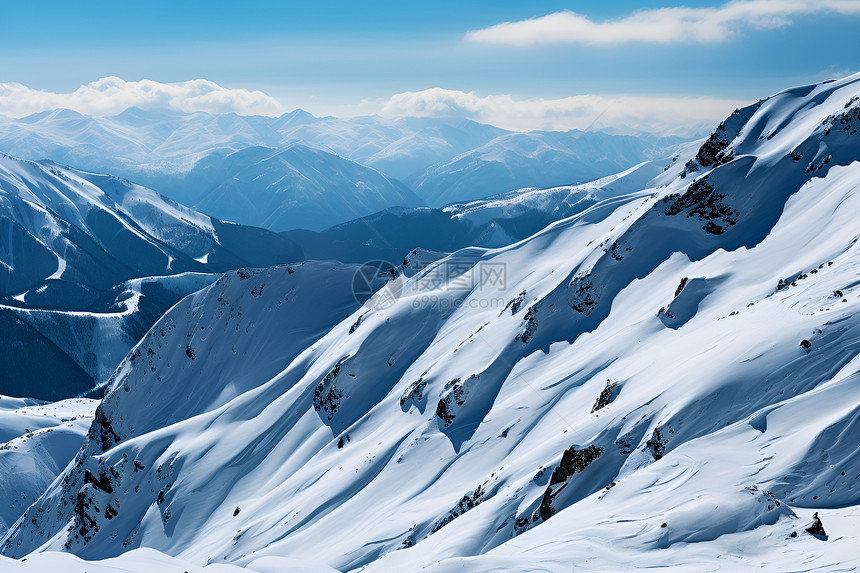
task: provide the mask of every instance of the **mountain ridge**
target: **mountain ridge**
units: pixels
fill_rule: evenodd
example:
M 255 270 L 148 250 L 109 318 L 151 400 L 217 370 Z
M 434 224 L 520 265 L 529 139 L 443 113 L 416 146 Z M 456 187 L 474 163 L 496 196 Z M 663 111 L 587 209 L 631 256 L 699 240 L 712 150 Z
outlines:
M 303 259 L 301 249 L 294 243 L 269 231 L 223 222 L 201 214 L 124 179 L 71 169 L 51 161 L 35 162 L 0 154 L 0 255 L 0 355 L 0 394 L 22 394 L 45 399 L 60 399 L 88 393 L 107 380 L 116 365 L 161 314 L 181 298 L 216 279 L 205 275 L 243 266 L 263 266 Z M 160 277 L 142 284 L 143 277 Z
M 458 202 L 476 200 L 525 187 L 554 187 L 589 181 L 621 171 L 629 166 L 668 155 L 685 140 L 678 138 L 648 138 L 606 134 L 599 132 L 573 130 L 566 132 L 552 132 L 538 131 L 506 134 L 496 138 L 482 146 L 453 158 L 449 161 L 433 165 L 407 179 L 417 193 L 431 205 L 436 207 Z
M 827 567 L 856 565 L 856 527 L 860 462 L 854 436 L 860 411 L 860 288 L 856 214 L 860 208 L 860 164 L 855 137 L 860 125 L 860 74 L 842 80 L 787 90 L 734 113 L 698 148 L 689 150 L 639 190 L 610 197 L 513 245 L 495 249 L 466 248 L 415 270 L 407 259 L 396 278 L 362 306 L 350 296 L 354 266 L 321 263 L 230 273 L 170 310 L 118 367 L 78 457 L 2 539 L 2 554 L 17 558 L 36 550 L 67 551 L 86 559 L 102 559 L 145 546 L 193 563 L 248 565 L 281 555 L 342 570 L 569 569 L 571 562 L 596 570 L 634 564 L 720 567 L 728 555 L 754 555 L 751 565 Z M 846 533 L 823 542 L 807 531 L 813 518 Z
M 665 154 L 676 140 L 603 134 L 596 132 L 544 132 L 514 133 L 466 119 L 362 116 L 353 118 L 315 117 L 298 109 L 276 118 L 227 114 L 188 113 L 130 108 L 112 117 L 89 116 L 66 110 L 53 110 L 18 120 L 0 121 L 0 146 L 22 157 L 44 157 L 90 171 L 111 173 L 130 179 L 219 218 L 237 219 L 230 211 L 238 208 L 240 221 L 280 231 L 296 228 L 318 230 L 390 207 L 418 205 L 428 201 L 437 207 L 455 200 L 475 199 L 524 186 L 547 186 L 573 183 L 603 176 Z M 271 162 L 263 169 L 269 178 L 269 193 L 285 199 L 273 209 L 283 212 L 296 209 L 299 214 L 269 221 L 237 192 L 223 193 L 234 183 L 235 175 L 261 170 L 251 148 L 290 149 L 297 145 L 317 149 L 316 154 L 330 153 L 327 170 L 305 172 L 301 164 L 285 163 L 279 171 Z M 212 168 L 232 156 L 234 165 L 216 181 L 211 179 Z M 538 157 L 524 148 L 539 139 L 547 152 Z M 508 153 L 506 167 L 481 155 Z M 359 190 L 352 205 L 349 182 L 357 188 L 371 180 L 370 189 Z M 454 158 L 469 162 L 468 171 L 452 175 L 451 170 L 461 168 Z M 420 188 L 420 200 L 401 186 Z M 585 138 L 593 143 L 575 145 L 576 138 Z M 206 194 L 221 194 L 222 200 L 207 199 Z M 596 145 L 604 149 L 596 153 L 587 151 Z M 198 184 L 202 171 L 208 184 Z M 253 176 L 242 185 L 256 185 Z M 347 211 L 333 207 L 346 202 Z M 366 166 L 366 172 L 346 161 Z M 249 159 L 245 164 L 238 163 L 239 156 Z M 347 172 L 353 179 L 342 181 Z M 331 193 L 319 192 L 333 186 Z

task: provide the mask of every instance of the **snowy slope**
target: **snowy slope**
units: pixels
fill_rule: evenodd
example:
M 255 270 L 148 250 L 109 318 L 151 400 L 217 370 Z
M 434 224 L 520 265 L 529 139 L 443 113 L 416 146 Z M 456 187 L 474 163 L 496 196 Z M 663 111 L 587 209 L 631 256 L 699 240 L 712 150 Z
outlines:
M 267 557 L 261 558 L 244 567 L 221 564 L 202 566 L 195 565 L 185 560 L 173 558 L 151 549 L 135 549 L 115 558 L 96 561 L 88 561 L 82 560 L 68 553 L 46 552 L 29 556 L 20 560 L 14 560 L 0 556 L 0 566 L 4 572 L 17 573 L 112 573 L 150 573 L 160 571 L 195 573 L 336 573 L 336 571 L 317 562 L 301 561 L 287 557 Z
M 0 535 L 6 532 L 30 504 L 36 500 L 65 468 L 80 448 L 92 419 L 97 404 L 95 400 L 78 399 L 52 403 L 44 403 L 31 399 L 22 399 L 0 396 L 0 474 L 3 478 L 0 482 L 0 499 L 4 500 L 0 507 Z
M 126 279 L 191 271 L 221 271 L 248 264 L 264 265 L 300 259 L 302 255 L 295 246 L 271 233 L 218 221 L 162 197 L 153 191 L 119 178 L 78 171 L 50 162 L 37 163 L 0 154 L 0 235 L 5 239 L 0 245 L 0 296 L 13 297 L 30 305 L 50 305 L 56 308 L 85 308 L 108 289 Z
M 631 193 L 647 187 L 663 171 L 670 160 L 659 159 L 641 163 L 622 172 L 597 179 L 584 184 L 545 188 L 526 188 L 499 194 L 482 199 L 448 205 L 443 210 L 457 220 L 467 224 L 473 229 L 481 229 L 480 242 L 475 242 L 476 246 L 494 247 L 505 246 L 529 236 L 553 222 L 572 216 L 603 200 Z
M 0 372 L 0 393 L 22 395 L 49 400 L 57 400 L 73 396 L 97 394 L 122 359 L 166 310 L 185 296 L 211 284 L 218 278 L 217 274 L 183 273 L 176 275 L 133 279 L 118 285 L 86 311 L 72 311 L 0 305 Z
M 462 250 L 381 291 L 367 308 L 358 308 L 348 292 L 354 268 L 319 263 L 229 274 L 168 312 L 119 367 L 76 462 L 10 530 L 1 547 L 6 556 L 20 557 L 37 550 L 65 550 L 93 560 L 148 546 L 192 563 L 253 564 L 265 556 L 283 556 L 346 570 L 569 570 L 681 564 L 689 570 L 804 567 L 821 570 L 857 567 L 860 388 L 860 229 L 860 170 L 856 130 L 860 128 L 860 74 L 841 81 L 788 90 L 732 115 L 696 153 L 679 159 L 647 188 L 599 204 L 508 248 Z M 817 511 L 830 538 L 824 541 L 805 532 Z
M 592 180 L 618 172 L 638 163 L 667 155 L 682 142 L 678 138 L 665 139 L 612 135 L 600 132 L 584 132 L 575 130 L 568 132 L 537 132 L 504 134 L 476 149 L 429 167 L 425 171 L 412 175 L 407 181 L 419 196 L 432 206 L 442 206 L 457 201 L 469 201 L 525 187 L 550 187 Z

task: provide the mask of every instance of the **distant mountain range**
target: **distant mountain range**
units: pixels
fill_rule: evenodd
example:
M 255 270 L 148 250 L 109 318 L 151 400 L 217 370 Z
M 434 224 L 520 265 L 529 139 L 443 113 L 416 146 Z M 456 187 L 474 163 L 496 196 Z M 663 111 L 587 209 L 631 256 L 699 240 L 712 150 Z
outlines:
M 474 201 L 452 204 L 440 209 L 428 208 L 392 208 L 317 232 L 302 230 L 285 231 L 281 234 L 300 246 L 308 259 L 335 259 L 347 262 L 361 262 L 376 259 L 397 263 L 415 247 L 438 252 L 451 252 L 470 246 L 493 248 L 506 246 L 530 236 L 554 222 L 581 212 L 602 200 L 632 192 L 645 186 L 672 162 L 667 158 L 643 163 L 620 173 L 578 185 L 549 188 L 525 188 Z
M 545 187 L 579 183 L 614 173 L 642 162 L 667 155 L 682 140 L 588 132 L 549 132 L 515 133 L 464 119 L 414 118 L 389 119 L 376 116 L 349 118 L 316 117 L 299 109 L 276 118 L 230 114 L 185 113 L 131 108 L 113 117 L 86 116 L 70 110 L 53 110 L 18 119 L 0 118 L 0 149 L 18 156 L 35 159 L 45 158 L 82 169 L 125 177 L 213 216 L 278 231 L 301 228 L 319 230 L 391 207 L 443 206 L 451 202 L 477 199 L 527 186 Z
M 199 160 L 190 171 L 183 175 L 173 174 L 152 178 L 155 186 L 173 198 L 198 210 L 219 218 L 270 229 L 322 229 L 334 222 L 341 222 L 379 211 L 394 205 L 410 207 L 425 205 L 423 201 L 404 184 L 368 167 L 325 151 L 299 144 L 293 144 L 284 148 L 249 147 L 236 151 L 216 151 Z
M 25 382 L 32 397 L 59 398 L 91 391 L 108 378 L 115 364 L 169 306 L 215 279 L 216 273 L 243 266 L 258 267 L 310 258 L 360 262 L 378 258 L 398 263 L 415 247 L 446 253 L 471 245 L 500 247 L 525 238 L 551 223 L 652 178 L 666 162 L 646 162 L 627 173 L 590 184 L 547 189 L 526 189 L 434 210 L 406 185 L 372 167 L 339 155 L 335 151 L 402 175 L 419 168 L 417 187 L 436 204 L 456 195 L 479 197 L 516 182 L 566 181 L 567 175 L 601 173 L 655 154 L 679 142 L 581 132 L 520 134 L 462 120 L 356 118 L 351 120 L 317 118 L 300 111 L 273 118 L 131 110 L 110 118 L 89 117 L 64 109 L 16 120 L 0 119 L 0 143 L 34 157 L 53 157 L 37 162 L 0 155 L 0 234 L 9 239 L 0 244 L 0 347 L 7 349 L 0 361 L 7 375 L 0 391 L 13 394 Z M 116 176 L 95 173 L 113 170 L 148 182 L 180 202 L 167 199 L 148 188 Z M 256 227 L 294 230 L 278 235 Z M 66 167 L 57 160 L 84 166 L 87 170 Z M 494 174 L 503 161 L 511 167 Z
M 430 206 L 439 207 L 460 201 L 470 201 L 525 187 L 551 187 L 589 181 L 624 170 L 643 161 L 665 157 L 684 141 L 678 138 L 637 137 L 575 130 L 567 132 L 545 132 L 511 133 L 500 136 L 476 149 L 431 166 L 405 180 Z

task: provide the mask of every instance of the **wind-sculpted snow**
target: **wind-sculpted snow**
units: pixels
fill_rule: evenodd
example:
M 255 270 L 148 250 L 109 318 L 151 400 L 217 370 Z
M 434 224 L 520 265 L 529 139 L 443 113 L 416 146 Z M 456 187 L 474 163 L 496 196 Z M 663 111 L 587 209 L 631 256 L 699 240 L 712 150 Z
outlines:
M 359 308 L 348 291 L 354 267 L 319 263 L 229 274 L 183 301 L 157 323 L 117 370 L 80 453 L 70 467 L 20 519 L 1 543 L 4 555 L 18 558 L 36 550 L 60 550 L 96 560 L 144 546 L 190 562 L 249 565 L 280 555 L 341 570 L 402 571 L 618 569 L 678 565 L 691 570 L 757 568 L 823 570 L 857 567 L 860 459 L 855 443 L 860 405 L 860 249 L 856 216 L 860 208 L 860 166 L 853 111 L 860 93 L 860 76 L 781 93 L 727 119 L 714 154 L 689 150 L 642 190 L 610 198 L 507 248 L 466 248 L 401 276 Z

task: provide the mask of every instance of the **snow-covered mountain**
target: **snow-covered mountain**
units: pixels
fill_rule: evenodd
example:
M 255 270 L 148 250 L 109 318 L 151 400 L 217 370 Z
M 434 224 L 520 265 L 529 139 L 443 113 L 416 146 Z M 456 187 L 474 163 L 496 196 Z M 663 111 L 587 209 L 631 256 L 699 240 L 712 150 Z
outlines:
M 103 387 L 118 364 L 167 309 L 186 296 L 214 282 L 220 274 L 202 273 L 182 273 L 177 275 L 146 277 L 128 280 L 118 285 L 84 311 L 32 308 L 0 304 L 0 379 L 0 393 L 53 400 L 82 395 L 102 395 Z
M 75 456 L 92 421 L 97 401 L 85 399 L 66 400 L 54 403 L 43 403 L 37 400 L 14 398 L 0 395 L 0 474 L 3 478 L 0 482 L 0 535 L 4 534 L 30 504 L 42 494 Z
M 636 191 L 646 187 L 673 160 L 668 158 L 641 163 L 623 172 L 583 184 L 549 188 L 525 188 L 465 203 L 455 203 L 441 209 L 426 208 L 392 208 L 318 232 L 295 229 L 281 234 L 299 244 L 307 257 L 313 259 L 333 259 L 349 262 L 361 262 L 378 259 L 399 263 L 415 247 L 441 252 L 450 252 L 470 246 L 489 247 L 504 247 L 530 236 L 552 223 L 580 212 L 602 200 Z
M 455 201 L 476 199 L 527 186 L 545 187 L 591 180 L 667 154 L 680 140 L 641 135 L 636 137 L 594 132 L 550 132 L 514 133 L 467 120 L 440 118 L 318 118 L 300 109 L 277 118 L 228 114 L 189 113 L 131 108 L 114 117 L 90 117 L 68 110 L 54 110 L 19 119 L 0 118 L 0 147 L 21 157 L 46 158 L 80 168 L 123 176 L 213 216 L 280 231 L 296 228 L 319 230 L 388 208 L 421 206 L 425 201 L 437 207 Z M 417 196 L 391 177 L 403 179 L 417 191 Z
M 13 297 L 31 306 L 50 306 L 68 309 L 85 309 L 108 289 L 129 278 L 194 271 L 221 271 L 245 265 L 264 265 L 301 259 L 301 254 L 294 244 L 267 231 L 218 221 L 162 197 L 148 189 L 116 177 L 79 171 L 55 163 L 23 160 L 3 154 L 0 158 L 0 235 L 6 238 L 0 245 L 0 296 Z
M 228 114 L 186 113 L 130 108 L 115 117 L 91 117 L 68 110 L 48 111 L 17 120 L 0 117 L 0 147 L 21 157 L 46 158 L 88 170 L 119 175 L 147 186 L 175 200 L 216 217 L 280 231 L 292 228 L 321 229 L 394 206 L 412 207 L 425 204 L 404 185 L 377 170 L 400 178 L 483 144 L 507 131 L 466 120 L 418 118 L 388 119 L 374 116 L 348 119 L 317 118 L 300 109 L 277 118 Z
M 0 287 L 0 393 L 55 399 L 89 391 L 107 379 L 120 360 L 167 308 L 186 295 L 217 279 L 209 274 L 243 266 L 264 266 L 303 259 L 302 251 L 291 241 L 269 231 L 216 220 L 166 199 L 152 191 L 119 178 L 79 171 L 49 161 L 35 162 L 0 154 Z
M 277 231 L 298 228 L 317 230 L 355 218 L 365 216 L 395 205 L 409 207 L 424 205 L 423 201 L 404 185 L 376 170 L 322 150 L 296 144 L 285 148 L 250 147 L 234 152 L 215 152 L 203 158 L 182 178 L 171 173 L 155 184 L 159 189 L 182 203 L 213 216 Z
M 326 262 L 230 273 L 171 309 L 121 363 L 76 459 L 9 531 L 0 548 L 10 558 L 50 549 L 98 560 L 146 546 L 196 565 L 228 563 L 259 571 L 289 570 L 286 559 L 348 571 L 558 571 L 672 566 L 690 569 L 850 570 L 858 567 L 860 376 L 860 247 L 857 214 L 860 209 L 860 74 L 843 80 L 787 90 L 733 114 L 698 149 L 680 157 L 643 189 L 605 200 L 522 241 L 501 249 L 467 248 L 419 269 L 407 259 L 403 274 L 359 308 L 350 290 L 355 267 Z M 144 552 L 116 561 L 138 568 Z M 70 568 L 87 564 L 63 558 Z
M 145 110 L 130 108 L 114 117 L 94 117 L 63 109 L 40 113 L 19 119 L 0 117 L 0 148 L 22 157 L 48 158 L 78 167 L 117 174 L 152 186 L 149 177 L 172 171 L 187 171 L 198 160 L 216 151 L 235 151 L 254 146 L 281 147 L 299 143 L 315 147 L 346 157 L 400 178 L 480 146 L 508 131 L 463 119 L 405 118 L 389 119 L 376 116 L 350 118 L 316 117 L 302 110 L 296 110 L 275 118 L 232 114 L 184 113 L 166 110 Z
M 416 117 L 386 118 L 375 116 L 366 116 L 351 118 L 315 117 L 299 109 L 272 121 L 273 125 L 286 143 L 302 143 L 328 150 L 379 170 L 399 179 L 403 179 L 435 163 L 446 160 L 482 145 L 508 131 L 469 120 L 454 118 L 420 118 Z
M 666 156 L 683 142 L 677 138 L 658 139 L 573 130 L 569 132 L 537 132 L 504 134 L 476 149 L 431 166 L 422 172 L 412 175 L 407 181 L 419 196 L 432 206 L 440 207 L 456 201 L 475 200 L 525 187 L 550 187 L 593 180 L 620 171 L 644 161 Z

